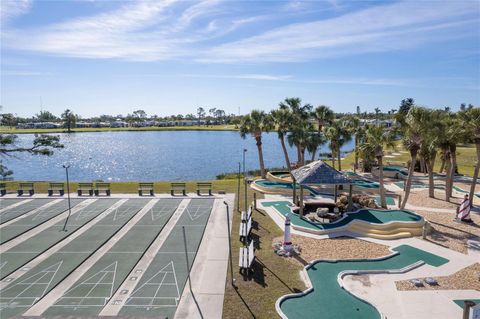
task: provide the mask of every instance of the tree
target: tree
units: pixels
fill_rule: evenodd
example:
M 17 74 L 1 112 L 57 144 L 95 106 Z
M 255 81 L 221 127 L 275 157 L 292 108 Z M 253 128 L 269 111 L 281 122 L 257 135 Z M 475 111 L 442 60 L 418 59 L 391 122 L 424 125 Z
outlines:
M 405 118 L 404 124 L 401 128 L 403 137 L 403 143 L 405 147 L 409 152 L 411 158 L 408 175 L 405 185 L 405 193 L 403 201 L 400 208 L 404 209 L 410 193 L 414 172 L 415 165 L 417 160 L 417 156 L 423 141 L 423 131 L 425 127 L 424 123 L 428 122 L 429 114 L 427 109 L 415 106 L 410 108 Z
M 334 113 L 333 112 L 329 107 L 324 105 L 319 105 L 315 110 L 313 114 L 314 118 L 317 120 L 318 126 L 318 132 L 321 132 L 324 126 L 329 124 L 333 121 L 334 117 Z
M 380 200 L 382 208 L 387 208 L 385 197 L 385 193 L 383 172 L 383 168 L 384 146 L 391 147 L 395 147 L 394 140 L 394 135 L 392 130 L 387 130 L 382 126 L 370 125 L 366 127 L 365 135 L 365 139 L 360 148 L 360 152 L 366 157 L 375 157 L 377 161 L 379 168 Z
M 58 119 L 57 117 L 50 112 L 48 111 L 40 111 L 40 113 L 38 114 L 36 114 L 36 118 L 40 121 L 44 122 L 53 121 L 57 121 Z
M 326 143 L 326 139 L 323 133 L 319 133 L 314 131 L 312 127 L 312 131 L 309 135 L 306 142 L 306 147 L 307 151 L 311 154 L 311 161 L 314 161 L 318 147 Z
M 147 116 L 147 115 L 145 111 L 143 110 L 137 110 L 133 112 L 133 117 L 136 117 L 138 119 L 142 119 L 142 120 L 148 117 Z
M 298 152 L 299 159 L 298 160 L 298 165 L 302 167 L 305 163 L 305 151 L 310 141 L 311 144 L 311 138 L 312 134 L 316 133 L 313 125 L 309 122 L 302 123 L 300 122 L 293 122 L 295 123 L 291 126 L 290 133 L 288 136 L 288 140 L 290 145 L 296 145 Z
M 199 122 L 200 121 L 201 121 L 203 117 L 204 119 L 206 112 L 205 114 L 205 109 L 202 107 L 198 107 L 197 110 L 197 114 Z
M 17 139 L 17 135 L 9 134 L 0 134 L 0 156 L 2 157 L 13 156 L 14 153 L 27 153 L 35 155 L 44 155 L 49 156 L 53 154 L 53 150 L 61 148 L 65 147 L 60 143 L 60 137 L 58 136 L 47 135 L 41 134 L 42 135 L 35 134 L 35 138 L 31 147 L 21 147 L 16 144 Z M 6 168 L 0 160 L 0 175 L 4 178 L 14 173 Z
M 330 141 L 330 148 L 332 152 L 332 164 L 335 168 L 335 156 L 337 156 L 338 164 L 338 170 L 341 171 L 341 147 L 352 138 L 348 128 L 348 121 L 339 119 L 332 122 L 330 126 L 326 128 L 325 133 L 326 138 Z
M 252 110 L 250 114 L 246 115 L 242 120 L 240 127 L 240 133 L 241 137 L 245 139 L 248 133 L 255 139 L 258 152 L 260 168 L 261 176 L 262 178 L 266 178 L 265 166 L 264 162 L 262 144 L 262 133 L 271 130 L 273 127 L 273 121 L 270 115 L 266 114 L 264 111 Z
M 461 126 L 465 128 L 466 134 L 471 137 L 471 138 L 475 144 L 476 148 L 477 161 L 474 170 L 469 196 L 470 200 L 470 203 L 473 207 L 473 200 L 478 177 L 480 168 L 480 108 L 474 108 L 469 106 L 469 108 L 459 114 Z
M 67 129 L 68 133 L 71 133 L 71 128 L 75 126 L 76 122 L 76 118 L 75 114 L 74 114 L 70 111 L 72 110 L 66 109 L 62 114 L 61 116 L 64 122 L 64 125 Z
M 15 126 L 17 121 L 15 117 L 12 113 L 6 113 L 0 115 L 1 119 L 0 121 L 1 125 L 10 127 L 11 128 Z
M 357 116 L 360 116 L 361 110 L 360 111 L 360 106 L 357 106 L 356 109 Z
M 292 116 L 288 108 L 280 108 L 271 112 L 272 118 L 281 144 L 285 159 L 288 170 L 291 171 L 291 166 L 289 157 L 287 149 L 285 143 L 285 137 L 289 130 L 290 125 Z
M 350 116 L 345 119 L 347 128 L 350 132 L 350 134 L 354 134 L 355 136 L 354 163 L 354 171 L 355 173 L 358 168 L 359 148 L 359 143 L 361 135 L 362 135 L 360 131 L 361 130 L 360 121 L 358 117 L 356 116 Z

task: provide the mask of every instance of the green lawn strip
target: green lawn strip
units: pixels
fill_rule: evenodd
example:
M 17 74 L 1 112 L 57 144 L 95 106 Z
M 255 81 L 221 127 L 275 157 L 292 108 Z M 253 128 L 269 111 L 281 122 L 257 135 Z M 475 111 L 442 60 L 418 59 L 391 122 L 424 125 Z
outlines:
M 0 224 L 5 223 L 26 213 L 33 210 L 33 209 L 38 208 L 52 201 L 54 199 L 37 199 L 35 200 L 29 201 L 12 208 L 6 210 L 0 214 Z M 14 199 L 12 200 L 5 200 L 8 206 L 16 202 L 9 203 L 9 201 L 17 201 Z M 19 200 L 22 201 L 24 200 Z
M 187 277 L 187 269 L 182 228 L 184 225 L 187 239 L 187 248 L 189 260 L 189 268 L 193 264 L 197 251 L 203 236 L 204 231 L 214 203 L 214 199 L 192 199 L 163 244 L 159 251 L 142 277 L 120 312 L 120 316 L 150 317 L 149 316 L 173 318 L 180 298 L 186 283 Z
M 226 179 L 224 180 L 202 180 L 188 181 L 186 182 L 187 192 L 196 193 L 196 186 L 197 182 L 212 182 L 212 191 L 217 192 L 222 190 L 232 193 L 236 192 L 236 179 Z M 138 182 L 110 182 L 112 194 L 119 194 L 134 193 L 138 194 Z M 154 183 L 155 192 L 156 194 L 165 193 L 170 194 L 170 181 L 160 181 Z M 46 194 L 49 186 L 49 182 L 37 181 L 39 182 L 34 182 L 35 193 L 42 193 Z M 21 181 L 5 181 L 8 193 L 16 192 L 18 185 Z M 70 188 L 72 192 L 76 191 L 78 186 L 78 182 L 70 182 Z
M 458 300 L 453 300 L 453 302 L 463 309 L 465 304 L 463 303 L 468 300 L 468 301 L 472 301 L 476 303 L 476 304 L 480 304 L 480 299 L 462 299 Z
M 343 271 L 356 270 L 391 270 L 400 269 L 419 261 L 423 261 L 428 264 L 437 267 L 446 263 L 448 260 L 416 248 L 406 245 L 402 245 L 393 249 L 393 250 L 399 253 L 381 260 L 323 261 L 318 262 L 311 266 L 307 271 L 309 277 L 313 285 L 313 291 L 304 296 L 287 299 L 282 302 L 280 307 L 289 319 L 302 318 L 316 318 L 323 319 L 346 318 L 370 319 L 375 318 L 380 318 L 380 314 L 376 308 L 352 295 L 346 290 L 340 287 L 337 281 L 338 274 Z
M 266 207 L 273 207 L 285 217 L 288 213 L 291 220 L 294 225 L 312 229 L 324 230 L 338 228 L 346 225 L 355 220 L 360 220 L 376 224 L 382 224 L 393 221 L 408 222 L 412 222 L 420 220 L 422 217 L 408 211 L 394 210 L 388 210 L 362 209 L 358 212 L 352 213 L 347 213 L 345 217 L 337 222 L 329 223 L 316 223 L 300 218 L 298 214 L 295 214 L 291 212 L 290 202 L 284 201 L 273 201 L 271 202 L 265 202 L 262 204 Z
M 182 199 L 161 199 L 130 230 L 76 282 L 70 288 L 55 304 L 46 311 L 45 315 L 50 316 L 60 315 L 95 316 L 99 313 L 127 276 L 135 265 L 158 235 L 173 214 L 180 203 Z
M 115 203 L 119 199 L 101 199 L 92 203 L 70 217 L 67 227 L 67 232 L 63 231 L 65 220 L 60 221 L 38 234 L 28 239 L 9 250 L 2 253 L 0 258 L 3 264 L 0 270 L 0 278 L 2 279 L 18 269 L 68 236 L 74 233 L 84 225 L 89 222 Z
M 68 244 L 1 291 L 0 296 L 0 303 L 4 306 L 0 311 L 0 316 L 2 319 L 20 315 L 50 291 L 113 236 L 141 210 L 150 199 L 132 199 L 123 204 L 116 210 L 112 212 L 73 241 Z
M 26 232 L 44 223 L 62 213 L 68 210 L 68 201 L 62 200 L 62 201 L 54 204 L 31 215 L 23 218 L 8 225 L 2 228 L 0 234 L 0 244 L 2 244 L 17 237 Z M 71 199 L 71 206 L 72 208 L 83 201 L 85 199 Z
M 70 130 L 74 133 L 79 132 L 115 132 L 130 131 L 134 132 L 139 131 L 235 131 L 239 130 L 233 125 L 223 125 L 201 126 L 180 126 L 158 127 L 154 126 L 146 127 L 124 127 L 112 128 L 108 127 L 104 128 L 74 128 Z M 0 127 L 0 134 L 32 134 L 36 133 L 40 134 L 53 133 L 68 133 L 68 131 L 64 128 L 41 129 L 37 128 L 31 129 L 23 129 Z

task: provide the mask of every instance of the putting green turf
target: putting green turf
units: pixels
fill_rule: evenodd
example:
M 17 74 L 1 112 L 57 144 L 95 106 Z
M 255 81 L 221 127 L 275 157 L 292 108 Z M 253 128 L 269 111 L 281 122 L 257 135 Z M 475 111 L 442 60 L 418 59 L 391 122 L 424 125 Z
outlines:
M 464 307 L 464 301 L 468 301 L 467 300 L 475 302 L 476 304 L 480 304 L 480 299 L 463 299 L 459 300 L 453 300 L 453 302 L 463 309 Z
M 67 227 L 67 231 L 63 231 L 63 227 L 65 223 L 65 219 L 62 220 L 36 235 L 31 237 L 7 251 L 2 251 L 1 259 L 0 278 L 4 278 L 24 265 L 34 258 L 47 250 L 54 245 L 75 232 L 119 200 L 115 199 L 102 199 L 94 202 L 72 215 L 69 219 Z
M 28 216 L 22 218 L 16 221 L 1 228 L 0 235 L 0 244 L 3 244 L 24 233 L 35 227 L 36 227 L 47 221 L 68 210 L 68 200 L 61 200 L 61 201 L 45 208 L 40 207 L 38 211 Z M 83 199 L 71 199 L 71 206 L 72 208 L 83 201 Z M 36 202 L 37 200 L 31 201 Z M 28 205 L 30 202 L 25 204 Z
M 164 317 L 173 318 L 187 280 L 187 268 L 183 237 L 182 226 L 185 227 L 189 266 L 192 266 L 214 203 L 214 199 L 192 199 L 166 240 L 138 283 L 132 293 L 119 313 L 120 316 L 151 317 L 155 317 L 160 318 Z
M 18 206 L 7 209 L 4 212 L 0 213 L 0 224 L 5 223 L 26 213 L 42 206 L 54 200 L 52 199 L 36 199 L 31 201 L 22 199 L 2 199 L 2 204 L 1 202 L 0 209 L 5 208 L 19 202 L 26 201 Z
M 280 305 L 282 312 L 290 319 L 300 318 L 303 319 L 313 318 L 318 319 L 326 319 L 349 318 L 364 319 L 380 318 L 381 316 L 378 310 L 371 305 L 355 297 L 339 286 L 337 279 L 339 273 L 343 271 L 354 270 L 389 270 L 400 269 L 421 260 L 430 265 L 437 267 L 447 263 L 447 259 L 407 245 L 402 245 L 392 249 L 399 253 L 381 260 L 327 261 L 321 261 L 314 264 L 307 270 L 308 275 L 313 285 L 313 291 L 303 296 L 292 296 L 284 300 Z
M 345 217 L 337 222 L 329 223 L 318 223 L 300 218 L 299 215 L 292 213 L 289 201 L 273 201 L 271 202 L 263 202 L 263 206 L 268 207 L 273 207 L 280 213 L 285 216 L 288 214 L 291 220 L 294 225 L 317 230 L 324 230 L 333 229 L 344 226 L 356 219 L 376 224 L 382 224 L 394 221 L 407 222 L 415 222 L 420 221 L 422 217 L 411 212 L 403 210 L 387 210 L 389 211 L 370 209 L 362 209 L 354 213 L 347 213 Z
M 57 302 L 46 311 L 45 315 L 49 316 L 60 315 L 66 316 L 70 315 L 81 316 L 95 316 L 99 314 L 102 309 L 131 271 L 135 265 L 143 255 L 153 241 L 162 230 L 180 203 L 181 199 L 161 199 L 129 230 L 127 234 L 123 237 L 83 275 L 80 279 L 75 282 Z
M 78 237 L 73 241 L 69 243 L 25 274 L 0 291 L 0 317 L 2 319 L 20 315 L 51 290 L 90 256 L 100 247 L 113 236 L 132 218 L 143 208 L 150 199 L 130 199 L 117 209 L 106 216 Z

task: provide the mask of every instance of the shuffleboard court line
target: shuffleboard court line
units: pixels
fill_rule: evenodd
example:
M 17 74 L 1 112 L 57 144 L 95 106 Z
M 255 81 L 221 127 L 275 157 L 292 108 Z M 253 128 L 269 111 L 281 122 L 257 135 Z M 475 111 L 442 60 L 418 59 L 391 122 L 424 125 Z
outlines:
M 0 209 L 0 214 L 1 214 L 6 211 L 19 206 L 23 204 L 27 203 L 33 200 L 34 199 L 2 199 L 0 202 L 1 203 L 3 204 L 4 203 L 7 201 L 13 201 L 13 203 L 7 205 Z M 0 207 L 2 207 L 1 204 Z
M 118 227 L 116 229 L 111 236 L 104 241 L 74 268 L 60 281 L 45 294 L 41 296 L 39 301 L 33 306 L 25 312 L 24 316 L 31 316 L 40 315 L 64 295 L 66 290 L 67 290 L 85 274 L 90 268 L 93 265 L 109 251 L 122 237 L 126 235 L 131 228 L 145 215 L 158 200 L 159 199 L 151 199 L 142 208 L 134 206 L 126 209 L 119 214 L 118 213 L 118 208 L 114 210 L 113 221 L 117 221 L 121 217 L 127 217 L 127 220 Z M 141 200 L 134 200 L 129 203 L 141 203 Z M 59 253 L 63 253 L 61 250 Z M 134 214 L 130 217 L 128 216 Z
M 46 202 L 44 205 L 30 209 L 24 213 L 14 218 L 0 224 L 0 229 L 4 229 L 3 228 L 24 218 L 27 218 L 32 215 L 38 212 L 39 210 L 46 209 L 64 200 L 62 199 L 57 199 Z M 34 199 L 30 200 L 34 202 Z
M 55 253 L 89 229 L 94 225 L 107 216 L 115 209 L 127 201 L 126 199 L 122 199 L 114 203 L 114 204 L 86 223 L 78 228 L 67 237 L 62 239 L 52 246 L 49 247 L 40 252 L 35 252 L 37 255 L 25 263 L 19 266 L 14 270 L 8 274 L 2 275 L 2 280 L 8 276 L 16 279 L 22 276 L 31 269 L 32 269 L 42 262 L 44 260 Z M 11 283 L 11 281 L 0 281 L 0 290 L 3 289 Z

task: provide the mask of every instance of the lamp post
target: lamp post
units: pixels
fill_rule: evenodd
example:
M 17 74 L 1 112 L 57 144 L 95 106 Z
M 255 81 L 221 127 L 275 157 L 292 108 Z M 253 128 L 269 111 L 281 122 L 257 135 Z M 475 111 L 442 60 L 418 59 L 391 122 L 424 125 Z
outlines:
M 69 218 L 71 214 L 71 207 L 70 198 L 69 181 L 68 168 L 70 168 L 70 165 L 65 165 L 64 163 L 63 167 L 66 171 L 67 192 L 68 204 L 68 208 L 69 212 L 64 225 L 62 231 L 67 231 L 66 228 Z
M 240 206 L 239 208 L 240 202 L 240 197 L 239 199 L 240 194 L 240 190 L 241 170 L 241 164 L 242 163 L 238 162 L 238 167 L 237 184 L 237 197 L 236 195 L 237 201 L 237 212 L 241 213 L 240 212 Z
M 244 200 L 245 198 L 244 206 L 244 210 L 247 211 L 247 182 L 246 175 L 245 158 L 247 150 L 248 149 L 243 149 L 243 166 L 244 184 Z
M 230 222 L 229 211 L 229 207 L 225 200 L 224 203 L 226 207 L 227 215 L 227 229 L 229 244 L 229 253 L 230 265 L 231 279 L 231 283 L 234 288 L 235 286 L 233 274 L 233 265 L 232 261 L 231 244 Z

